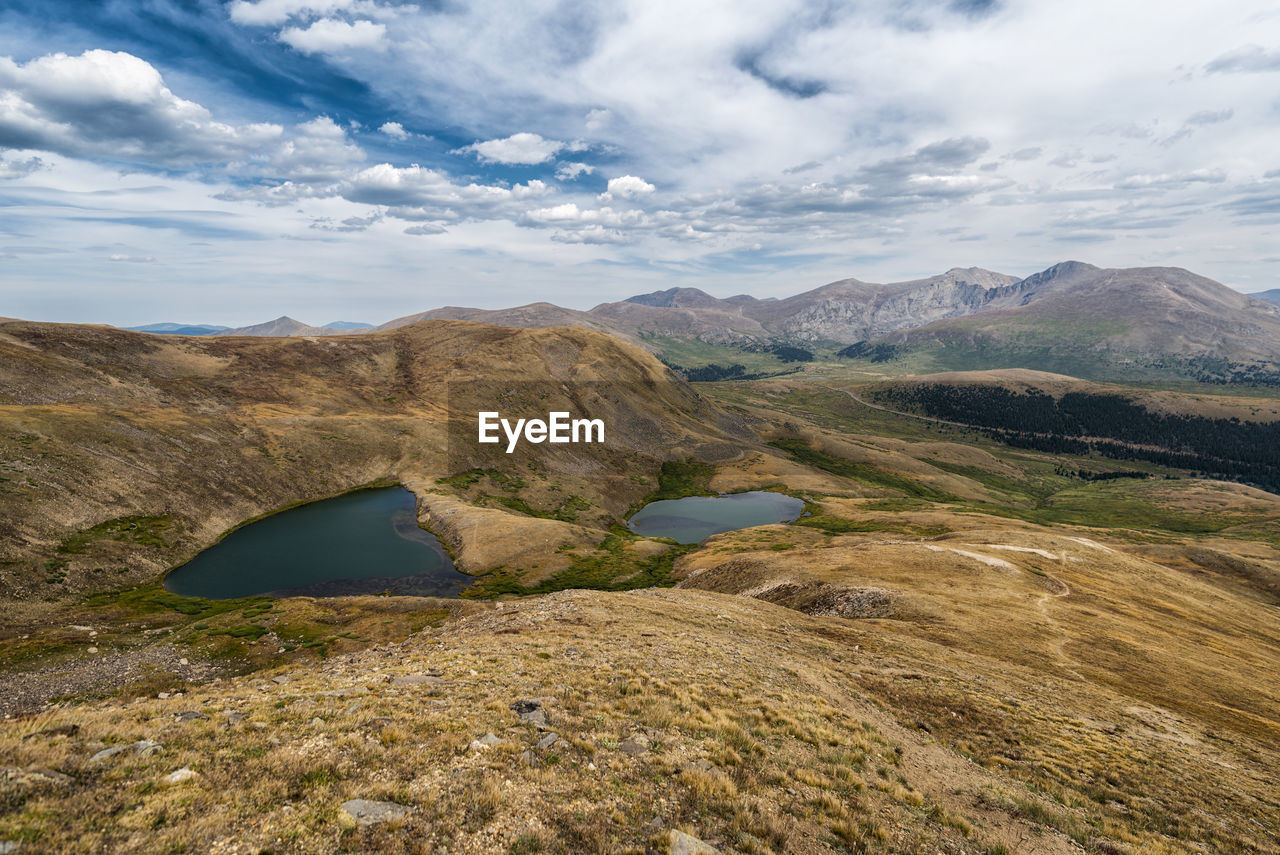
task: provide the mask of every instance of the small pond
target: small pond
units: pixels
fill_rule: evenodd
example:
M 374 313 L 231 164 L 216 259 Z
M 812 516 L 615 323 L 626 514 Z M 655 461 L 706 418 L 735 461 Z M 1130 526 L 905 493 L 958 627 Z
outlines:
M 697 543 L 717 533 L 767 524 L 792 522 L 802 515 L 804 502 L 800 499 L 774 492 L 755 491 L 712 497 L 697 496 L 651 502 L 628 520 L 630 530 L 640 535 L 671 538 L 681 543 Z
M 284 595 L 331 596 L 383 593 L 454 597 L 473 580 L 456 570 L 437 538 L 417 525 L 415 498 L 409 491 L 399 486 L 364 490 L 295 507 L 244 525 L 166 576 L 163 587 L 178 595 L 223 599 L 265 594 Z

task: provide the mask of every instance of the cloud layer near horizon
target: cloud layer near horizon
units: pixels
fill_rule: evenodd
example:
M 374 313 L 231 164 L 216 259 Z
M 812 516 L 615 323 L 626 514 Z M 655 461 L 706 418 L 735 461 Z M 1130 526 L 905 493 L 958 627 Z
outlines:
M 0 254 L 8 267 L 2 314 L 73 320 L 246 322 L 289 311 L 377 320 L 446 303 L 494 306 L 544 299 L 580 307 L 671 284 L 695 285 L 717 293 L 789 294 L 843 276 L 882 280 L 914 278 L 958 265 L 979 265 L 1024 275 L 1069 256 L 1114 266 L 1182 265 L 1249 291 L 1276 286 L 1280 156 L 1273 142 L 1280 122 L 1280 15 L 1261 2 L 1165 5 L 1132 3 L 930 2 L 552 2 L 536 5 L 480 0 L 462 7 L 363 0 L 203 0 L 193 3 L 109 3 L 93 16 L 70 16 L 60 2 L 0 14 L 0 220 Z

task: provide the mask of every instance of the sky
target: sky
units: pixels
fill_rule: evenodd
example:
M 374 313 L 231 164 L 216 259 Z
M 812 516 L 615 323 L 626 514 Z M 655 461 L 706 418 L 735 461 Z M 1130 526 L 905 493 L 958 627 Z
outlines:
M 1181 266 L 1248 293 L 1280 286 L 1280 7 L 1265 0 L 1079 0 L 1068 4 L 1039 0 L 521 0 L 101 0 L 0 0 L 0 316 L 130 325 L 164 321 L 245 325 L 287 314 L 311 324 L 348 320 L 374 323 L 448 304 L 494 308 L 544 300 L 575 308 L 680 285 L 719 295 L 787 296 L 836 280 L 903 281 L 972 265 L 1024 277 L 1068 258 L 1108 267 Z

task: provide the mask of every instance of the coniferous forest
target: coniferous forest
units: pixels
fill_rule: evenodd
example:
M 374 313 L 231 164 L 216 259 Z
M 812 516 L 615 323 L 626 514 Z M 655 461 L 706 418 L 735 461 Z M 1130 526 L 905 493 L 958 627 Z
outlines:
M 998 386 L 922 384 L 884 387 L 873 394 L 875 400 L 890 407 L 983 429 L 990 437 L 1008 445 L 1051 453 L 1083 455 L 1093 453 L 1116 460 L 1141 460 L 1217 478 L 1239 481 L 1273 491 L 1280 489 L 1280 423 L 1154 412 L 1121 396 L 1073 392 L 1056 397 L 1035 389 L 1018 393 Z

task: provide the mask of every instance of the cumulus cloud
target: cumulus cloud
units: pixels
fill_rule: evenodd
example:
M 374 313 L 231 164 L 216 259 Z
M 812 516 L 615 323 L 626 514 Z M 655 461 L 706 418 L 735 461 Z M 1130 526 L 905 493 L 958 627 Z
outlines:
M 626 175 L 611 179 L 607 182 L 607 191 L 599 196 L 603 200 L 608 200 L 616 198 L 625 199 L 631 199 L 652 194 L 655 190 L 655 186 L 636 176 Z
M 279 33 L 280 40 L 305 53 L 334 53 L 352 49 L 364 49 L 380 47 L 386 32 L 386 25 L 366 20 L 358 20 L 352 23 L 335 19 L 323 18 L 312 23 L 307 28 L 289 27 Z
M 593 173 L 595 170 L 595 166 L 580 162 L 567 162 L 559 165 L 555 173 L 557 178 L 563 181 L 569 181 L 576 180 L 580 175 Z
M 448 222 L 517 217 L 525 205 L 548 194 L 552 190 L 546 183 L 536 179 L 509 187 L 472 183 L 463 185 L 455 182 L 444 172 L 417 166 L 400 168 L 384 163 L 359 171 L 336 189 L 337 194 L 352 202 L 385 206 L 389 216 L 410 220 Z
M 547 162 L 566 147 L 566 143 L 556 140 L 546 139 L 536 133 L 520 132 L 505 138 L 477 142 L 456 150 L 455 153 L 472 153 L 482 161 L 512 165 L 533 165 Z
M 398 140 L 405 140 L 409 135 L 400 122 L 386 122 L 379 127 L 379 131 L 388 136 Z
M 165 85 L 159 72 L 144 60 L 125 52 L 90 50 L 78 56 L 56 53 L 21 64 L 0 56 L 0 146 L 48 151 L 73 156 L 95 156 L 170 165 L 228 161 L 243 157 L 280 138 L 284 129 L 277 124 L 258 123 L 235 126 L 213 120 L 207 108 L 176 96 Z

